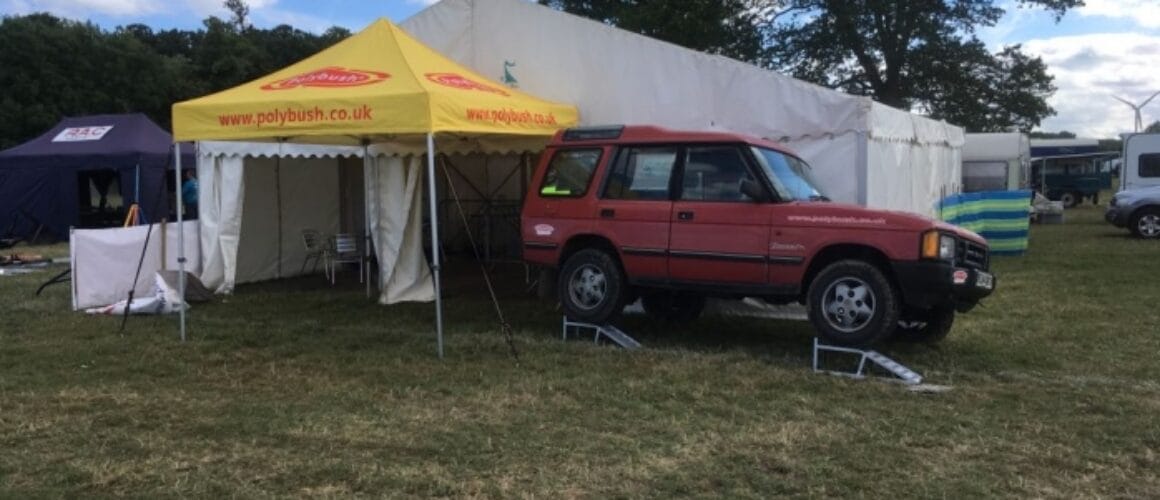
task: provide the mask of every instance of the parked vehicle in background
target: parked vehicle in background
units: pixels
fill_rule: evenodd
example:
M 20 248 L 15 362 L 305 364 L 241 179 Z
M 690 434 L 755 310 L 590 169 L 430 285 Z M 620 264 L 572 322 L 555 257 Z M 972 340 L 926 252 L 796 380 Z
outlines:
M 729 298 L 760 297 L 771 303 L 801 302 L 807 306 L 809 319 L 825 342 L 863 347 L 891 336 L 910 340 L 939 341 L 950 331 L 956 312 L 966 312 L 994 290 L 987 242 L 973 232 L 918 215 L 832 203 L 816 188 L 807 163 L 773 142 L 737 134 L 713 132 L 683 132 L 648 126 L 574 128 L 558 133 L 541 157 L 522 211 L 524 258 L 530 263 L 555 270 L 558 296 L 566 314 L 574 320 L 604 325 L 639 296 L 647 313 L 665 320 L 687 321 L 698 317 L 707 297 Z
M 1032 139 L 1030 143 L 1032 160 L 1031 187 L 1053 201 L 1061 201 L 1065 207 L 1071 208 L 1086 199 L 1098 204 L 1099 191 L 1112 188 L 1110 166 L 1103 161 L 1110 153 L 1099 151 L 1099 144 L 1097 139 Z
M 1105 220 L 1117 227 L 1129 229 L 1134 235 L 1141 238 L 1152 239 L 1160 238 L 1160 184 L 1117 192 L 1110 202 L 1105 214 Z
M 1143 133 L 1126 135 L 1123 142 L 1123 167 L 1121 176 L 1120 191 L 1131 190 L 1151 186 L 1160 185 L 1160 133 Z
M 1019 132 L 1009 133 L 966 133 L 962 154 L 963 192 L 1018 190 L 1028 187 L 1029 183 L 1031 156 L 1030 142 L 1027 135 Z

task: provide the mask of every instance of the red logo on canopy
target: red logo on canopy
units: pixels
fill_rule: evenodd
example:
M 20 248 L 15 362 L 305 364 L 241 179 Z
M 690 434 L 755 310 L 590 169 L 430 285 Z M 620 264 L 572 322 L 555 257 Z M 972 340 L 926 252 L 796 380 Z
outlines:
M 335 66 L 312 71 L 262 85 L 261 90 L 283 90 L 301 87 L 346 87 L 368 85 L 381 82 L 391 77 L 388 73 L 374 71 L 351 69 Z
M 454 73 L 425 73 L 427 79 L 433 82 L 444 86 L 466 90 L 478 90 L 493 93 L 504 96 L 509 96 L 510 94 L 499 88 L 469 79 L 461 75 Z

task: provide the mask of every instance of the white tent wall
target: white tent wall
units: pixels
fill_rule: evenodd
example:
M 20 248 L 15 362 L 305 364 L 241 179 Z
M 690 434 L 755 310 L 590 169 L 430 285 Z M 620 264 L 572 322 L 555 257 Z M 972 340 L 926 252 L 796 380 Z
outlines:
M 934 149 L 958 150 L 962 145 L 962 129 L 874 103 L 871 99 L 830 90 L 731 59 L 696 52 L 522 0 L 443 0 L 401 23 L 403 28 L 426 44 L 461 63 L 503 82 L 505 71 L 510 72 L 521 89 L 550 99 L 577 104 L 583 124 L 656 124 L 679 129 L 735 131 L 784 142 L 804 157 L 816 171 L 821 187 L 837 201 L 868 204 L 932 214 L 927 199 L 938 195 L 939 189 L 900 200 L 886 199 L 883 184 L 900 183 L 915 188 L 947 184 L 942 170 L 957 170 L 958 164 L 949 163 L 958 153 L 934 154 Z M 868 142 L 902 142 L 920 146 L 915 152 L 865 147 L 866 156 L 858 156 L 858 133 Z M 927 177 L 922 179 L 877 178 L 905 174 Z M 920 167 L 920 161 L 931 159 L 947 162 Z M 875 159 L 871 155 L 888 152 L 898 157 Z
M 150 227 L 145 225 L 120 228 L 88 229 L 74 229 L 70 235 L 71 292 L 74 310 L 103 306 L 127 299 L 128 290 L 133 287 L 136 298 L 151 296 L 156 272 L 163 269 L 178 270 L 178 223 L 167 223 L 163 231 L 160 224 L 153 224 L 143 261 L 141 256 Z M 199 221 L 185 221 L 181 226 L 185 233 L 185 250 L 187 271 L 196 273 L 201 262 L 196 235 L 199 230 Z M 139 276 L 136 269 L 139 263 L 142 267 Z M 132 287 L 135 275 L 137 283 Z M 164 239 L 164 250 L 161 243 Z
M 302 233 L 305 229 L 317 230 L 323 235 L 333 235 L 340 230 L 340 210 L 339 167 L 337 158 L 247 158 L 244 164 L 244 190 L 238 251 L 236 283 L 254 282 L 299 275 L 305 255 Z
M 314 229 L 325 235 L 337 233 L 341 226 L 339 215 L 346 197 L 357 198 L 359 193 L 343 193 L 339 183 L 339 173 L 344 161 L 361 154 L 361 148 L 338 146 L 311 146 L 284 144 L 233 142 L 204 142 L 199 145 L 198 170 L 200 188 L 199 209 L 201 253 L 205 256 L 201 281 L 209 288 L 219 293 L 230 293 L 236 284 L 299 275 L 305 255 L 301 229 Z M 361 175 L 357 187 L 362 190 Z

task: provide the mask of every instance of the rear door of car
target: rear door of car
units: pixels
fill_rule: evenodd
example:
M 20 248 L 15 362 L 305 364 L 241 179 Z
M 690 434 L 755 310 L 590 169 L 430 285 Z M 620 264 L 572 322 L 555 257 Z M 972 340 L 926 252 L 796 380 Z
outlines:
M 664 145 L 620 146 L 605 178 L 600 199 L 597 203 L 595 217 L 601 229 L 617 247 L 626 273 L 631 281 L 648 283 L 667 280 L 667 253 L 672 205 L 670 185 L 677 161 L 679 147 Z

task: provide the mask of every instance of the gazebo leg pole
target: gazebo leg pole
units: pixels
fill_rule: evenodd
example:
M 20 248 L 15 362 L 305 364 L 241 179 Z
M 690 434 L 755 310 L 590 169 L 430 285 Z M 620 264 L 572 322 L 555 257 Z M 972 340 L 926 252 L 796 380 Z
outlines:
M 181 193 L 181 178 L 182 170 L 181 161 L 182 157 L 180 143 L 176 142 L 174 146 L 175 163 L 175 204 L 177 217 L 179 246 L 178 251 L 178 267 L 179 273 L 178 278 L 181 304 L 179 302 L 179 326 L 181 343 L 186 341 L 186 317 L 184 304 L 186 291 L 185 266 L 183 211 Z M 166 245 L 163 240 L 162 245 Z
M 431 241 L 432 269 L 433 273 L 436 310 L 435 318 L 436 323 L 438 358 L 443 359 L 443 327 L 441 289 L 441 271 L 439 245 L 436 191 L 435 158 L 433 132 L 428 132 L 427 137 L 427 161 L 428 193 Z

